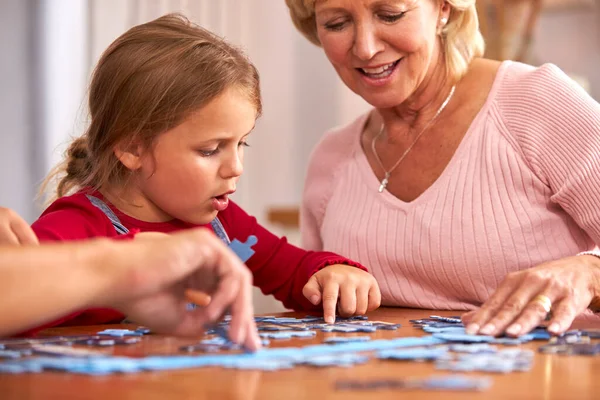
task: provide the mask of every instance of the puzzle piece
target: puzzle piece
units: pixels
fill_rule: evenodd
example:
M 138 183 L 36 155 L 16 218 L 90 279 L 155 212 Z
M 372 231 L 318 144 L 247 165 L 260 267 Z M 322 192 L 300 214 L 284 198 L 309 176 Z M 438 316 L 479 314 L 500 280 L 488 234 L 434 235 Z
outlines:
M 433 377 L 427 378 L 421 381 L 419 386 L 421 389 L 442 390 L 467 391 L 481 391 L 489 389 L 492 383 L 492 379 L 485 377 L 471 377 L 459 375 L 453 375 L 455 376 L 441 377 Z
M 444 341 L 449 342 L 475 343 L 491 342 L 496 338 L 492 336 L 478 335 L 471 335 L 464 333 L 434 333 L 433 336 Z
M 306 365 L 320 367 L 325 367 L 336 366 L 347 367 L 352 366 L 358 364 L 366 363 L 369 359 L 369 357 L 363 355 L 353 354 L 338 354 L 334 355 L 315 356 L 308 358 L 301 362 L 302 365 Z
M 368 336 L 356 336 L 352 337 L 330 337 L 325 339 L 324 342 L 326 344 L 337 344 L 344 343 L 359 342 L 363 342 L 371 340 L 372 339 Z
M 229 243 L 229 247 L 241 260 L 244 264 L 255 252 L 251 247 L 257 243 L 257 236 L 251 235 L 247 238 L 245 243 L 243 243 L 237 239 L 232 240 L 230 244 Z
M 43 344 L 39 345 L 35 344 L 37 345 L 32 345 L 32 351 L 37 354 L 49 355 L 53 356 L 64 357 L 105 357 L 109 354 L 93 350 L 78 348 L 74 348 L 66 346 L 55 345 L 49 344 Z
M 496 353 L 498 350 L 498 348 L 487 343 L 482 343 L 478 344 L 451 344 L 448 349 L 453 352 L 460 353 Z
M 505 349 L 494 353 L 460 354 L 454 356 L 448 353 L 448 356 L 439 358 L 436 362 L 436 368 L 454 371 L 466 372 L 477 371 L 499 373 L 507 373 L 517 371 L 530 371 L 533 361 L 533 352 L 529 350 L 513 349 Z
M 290 339 L 293 337 L 306 338 L 310 338 L 316 336 L 316 331 L 279 331 L 281 332 L 260 333 L 260 338 L 275 339 Z
M 338 381 L 335 386 L 336 390 L 373 390 L 384 389 L 388 390 L 392 389 L 399 390 L 407 389 L 436 390 L 471 391 L 481 391 L 489 389 L 492 383 L 491 379 L 487 377 L 470 377 L 462 375 L 452 375 L 448 376 L 433 376 L 425 379 L 419 378 L 381 379 L 362 381 Z
M 27 354 L 23 354 L 23 352 L 14 350 L 0 350 L 0 359 L 13 359 L 20 358 Z
M 406 360 L 419 361 L 426 361 L 435 360 L 447 354 L 447 348 L 411 348 L 409 349 L 394 349 L 381 351 L 376 354 L 379 359 Z
M 115 337 L 132 336 L 143 336 L 143 333 L 126 329 L 105 329 L 105 330 L 97 332 L 97 335 L 111 336 Z
M 365 332 L 369 333 L 374 332 L 378 329 L 374 326 L 362 325 L 340 324 L 332 324 L 330 325 L 326 325 L 320 328 L 322 332 L 339 332 L 348 333 Z
M 460 317 L 444 317 L 432 315 L 429 318 L 433 320 L 439 321 L 447 323 L 456 324 L 461 324 L 462 326 L 462 321 Z

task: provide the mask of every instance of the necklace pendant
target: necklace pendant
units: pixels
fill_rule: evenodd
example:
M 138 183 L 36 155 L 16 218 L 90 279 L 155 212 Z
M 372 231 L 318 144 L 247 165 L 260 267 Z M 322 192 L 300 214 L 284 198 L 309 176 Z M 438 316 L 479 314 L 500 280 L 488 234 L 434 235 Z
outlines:
M 387 173 L 386 175 L 383 180 L 382 180 L 378 190 L 379 193 L 382 193 L 385 189 L 388 183 L 388 178 Z

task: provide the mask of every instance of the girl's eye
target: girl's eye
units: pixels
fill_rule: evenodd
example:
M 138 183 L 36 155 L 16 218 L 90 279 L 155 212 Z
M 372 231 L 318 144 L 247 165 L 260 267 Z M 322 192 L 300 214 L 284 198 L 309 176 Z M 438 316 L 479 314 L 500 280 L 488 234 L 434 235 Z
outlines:
M 405 14 L 405 12 L 400 12 L 402 13 L 394 14 L 382 14 L 378 17 L 385 22 L 392 23 L 397 21 L 402 18 Z
M 212 150 L 198 150 L 198 151 L 201 155 L 205 157 L 209 157 L 214 155 L 218 152 L 219 148 L 218 147 Z

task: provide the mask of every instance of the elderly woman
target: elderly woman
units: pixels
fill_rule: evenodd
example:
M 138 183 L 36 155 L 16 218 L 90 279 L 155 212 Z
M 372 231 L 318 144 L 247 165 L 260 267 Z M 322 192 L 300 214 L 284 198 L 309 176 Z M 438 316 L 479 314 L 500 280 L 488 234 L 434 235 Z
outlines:
M 535 67 L 509 61 L 499 62 L 481 58 L 484 47 L 473 0 L 286 0 L 294 24 L 312 42 L 320 46 L 345 84 L 375 108 L 348 125 L 327 133 L 312 154 L 304 193 L 301 220 L 303 243 L 307 249 L 335 251 L 369 266 L 380 284 L 383 305 L 438 309 L 473 310 L 463 317 L 469 333 L 518 335 L 526 333 L 552 313 L 548 329 L 556 335 L 565 331 L 576 317 L 600 299 L 600 258 L 593 253 L 600 240 L 600 106 L 553 64 Z

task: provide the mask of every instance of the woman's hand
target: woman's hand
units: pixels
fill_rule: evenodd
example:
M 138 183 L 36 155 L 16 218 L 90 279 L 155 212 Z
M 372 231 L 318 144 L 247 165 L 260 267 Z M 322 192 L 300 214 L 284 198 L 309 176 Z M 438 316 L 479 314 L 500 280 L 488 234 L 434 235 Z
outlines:
M 547 330 L 553 334 L 561 334 L 567 330 L 576 316 L 585 310 L 592 301 L 597 299 L 600 291 L 600 258 L 592 255 L 584 255 L 565 258 L 545 263 L 533 268 L 509 274 L 491 297 L 478 310 L 467 313 L 462 318 L 468 334 L 499 335 L 505 332 L 511 336 L 519 336 L 527 333 L 544 321 L 551 309 L 551 318 Z
M 23 220 L 19 215 L 12 210 L 7 208 L 0 208 L 0 245 L 35 245 L 39 244 L 38 239 L 28 223 Z
M 381 300 L 380 290 L 374 276 L 358 268 L 346 265 L 336 264 L 324 268 L 313 275 L 303 289 L 303 294 L 312 304 L 316 305 L 322 302 L 323 306 L 324 318 L 327 323 L 335 323 L 336 307 L 342 317 L 357 315 L 362 315 L 379 307 Z

